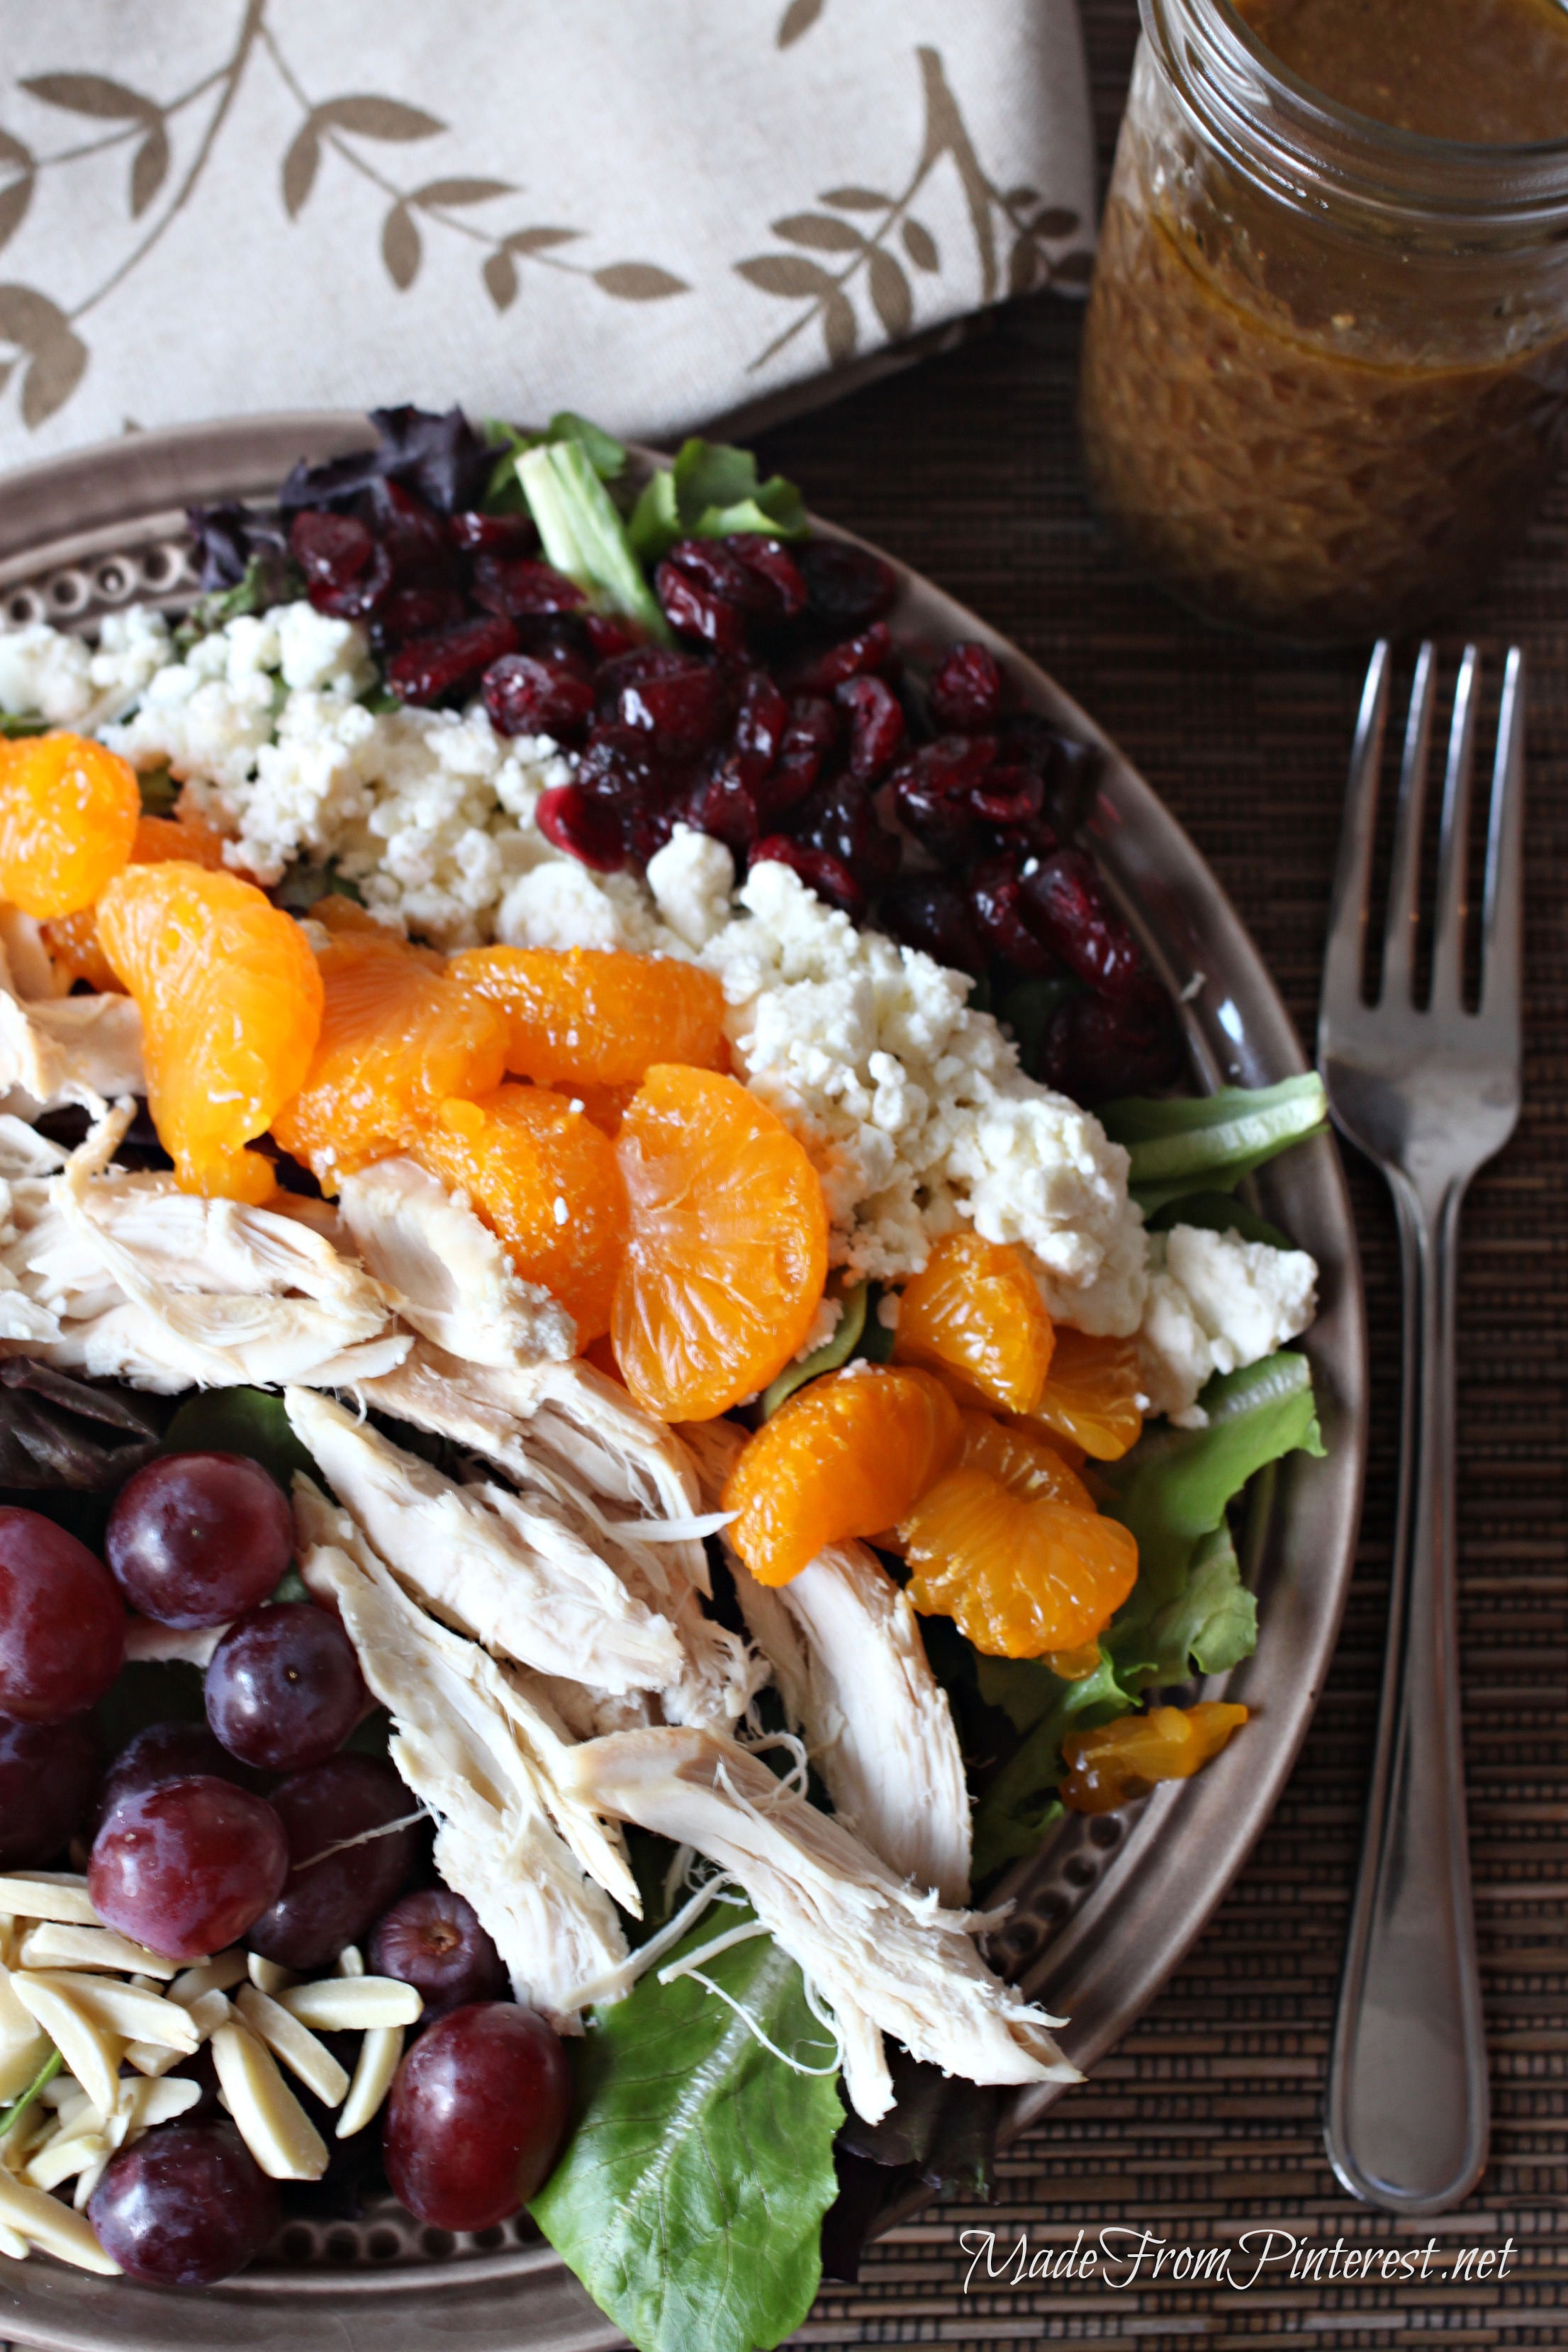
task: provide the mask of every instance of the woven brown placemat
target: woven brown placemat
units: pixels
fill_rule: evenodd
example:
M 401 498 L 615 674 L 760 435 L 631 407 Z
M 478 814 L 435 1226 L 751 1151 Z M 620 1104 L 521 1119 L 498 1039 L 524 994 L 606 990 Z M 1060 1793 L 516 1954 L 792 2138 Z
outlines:
M 1469 619 L 1492 660 L 1511 641 L 1527 647 L 1530 670 L 1526 1109 L 1516 1139 L 1474 1186 L 1467 1213 L 1460 1312 L 1459 1478 L 1467 1759 L 1495 2113 L 1490 2167 L 1467 2206 L 1435 2222 L 1398 2224 L 1344 2196 L 1322 2154 L 1320 2103 L 1374 1723 L 1393 1522 L 1398 1402 L 1398 1286 L 1392 1219 L 1376 1176 L 1352 1165 L 1372 1328 L 1374 1402 L 1366 1515 L 1343 1638 L 1305 1751 L 1273 1822 L 1192 1958 L 1110 2056 L 1002 2161 L 995 2205 L 944 2204 L 868 2252 L 858 2286 L 825 2291 L 797 2343 L 828 2347 L 933 2342 L 985 2348 L 1065 2338 L 1110 2347 L 1302 2339 L 1343 2345 L 1535 2345 L 1568 2342 L 1564 2053 L 1568 2049 L 1568 1534 L 1563 1524 L 1568 1424 L 1568 489 L 1560 489 Z M 1132 576 L 1086 502 L 1071 420 L 1079 316 L 1050 296 L 1011 307 L 990 337 L 770 436 L 767 457 L 803 483 L 813 507 L 895 551 L 1012 635 L 1107 727 L 1187 827 L 1233 897 L 1309 1041 L 1346 765 L 1365 654 L 1286 651 L 1205 628 Z M 1207 2249 L 1271 2227 L 1323 2250 L 1315 2279 L 1278 2263 L 1246 2290 L 1140 2273 L 1130 2283 L 972 2281 L 961 2234 L 994 2230 L 998 2263 L 1026 2231 L 1031 2254 L 1113 2228 Z M 1133 0 L 1085 0 L 1097 114 L 1108 162 L 1136 33 Z M 1346 2284 L 1334 2241 L 1352 2250 L 1413 2251 L 1415 2277 Z M 1491 2251 L 1490 2277 L 1455 2278 L 1451 2264 L 1463 2249 Z M 1252 2272 L 1253 2256 L 1232 2251 L 1232 2278 Z M 1459 637 L 1441 641 L 1451 676 Z

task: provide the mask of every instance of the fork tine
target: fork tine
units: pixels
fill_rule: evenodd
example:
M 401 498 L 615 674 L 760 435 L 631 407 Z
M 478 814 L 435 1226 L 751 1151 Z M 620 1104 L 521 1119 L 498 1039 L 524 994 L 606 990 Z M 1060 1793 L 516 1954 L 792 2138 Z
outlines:
M 1436 647 L 1429 640 L 1419 647 L 1406 727 L 1387 908 L 1380 1003 L 1405 1004 L 1411 1001 L 1414 950 L 1419 915 L 1422 835 L 1436 673 Z
M 1470 803 L 1476 717 L 1476 688 L 1479 666 L 1479 649 L 1471 644 L 1466 647 L 1456 687 L 1444 790 L 1430 1003 L 1435 1008 L 1452 1007 L 1461 1001 L 1467 901 Z
M 1521 982 L 1525 667 L 1522 650 L 1514 646 L 1508 654 L 1501 699 L 1489 817 L 1483 924 L 1480 1011 L 1483 1016 L 1519 1024 Z
M 1323 971 L 1322 994 L 1325 1012 L 1342 1015 L 1361 1002 L 1364 941 L 1379 782 L 1390 691 L 1391 651 L 1388 641 L 1379 641 L 1373 652 L 1364 684 L 1350 763 L 1343 822 L 1331 908 Z

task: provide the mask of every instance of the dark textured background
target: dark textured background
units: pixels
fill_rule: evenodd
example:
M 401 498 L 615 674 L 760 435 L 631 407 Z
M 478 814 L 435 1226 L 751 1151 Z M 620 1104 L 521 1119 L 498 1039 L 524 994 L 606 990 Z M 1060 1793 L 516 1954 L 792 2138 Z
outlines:
M 1398 1399 L 1398 1287 L 1392 1222 L 1378 1180 L 1359 1163 L 1351 1169 L 1367 1277 L 1374 1397 L 1368 1496 L 1357 1571 L 1337 1661 L 1302 1759 L 1270 1828 L 1188 1962 L 1111 2055 L 1004 2160 L 994 2209 L 944 2205 L 870 2251 L 858 2288 L 826 2291 L 796 2343 L 832 2347 L 933 2342 L 984 2348 L 1064 2338 L 1109 2347 L 1283 2339 L 1342 2345 L 1532 2345 L 1566 2342 L 1564 2051 L 1568 2051 L 1568 1729 L 1564 1726 L 1568 1293 L 1568 955 L 1563 919 L 1568 866 L 1568 492 L 1559 490 L 1467 622 L 1489 654 L 1520 641 L 1531 660 L 1526 1111 L 1519 1133 L 1469 1196 L 1460 1311 L 1459 1464 L 1465 1717 L 1474 1862 L 1493 2069 L 1493 2158 L 1477 2196 L 1437 2223 L 1398 2225 L 1344 2197 L 1322 2156 L 1321 2095 L 1373 1728 L 1393 1518 Z M 1080 314 L 1050 295 L 1010 306 L 985 338 L 767 436 L 766 457 L 802 483 L 814 508 L 896 551 L 1013 636 L 1110 731 L 1188 829 L 1231 893 L 1309 1041 L 1345 770 L 1365 654 L 1284 651 L 1205 628 L 1133 577 L 1086 501 L 1072 422 Z M 1189 2289 L 1079 2284 L 963 2292 L 958 2231 L 978 2221 L 1043 2248 L 1113 2222 L 1215 2245 L 1263 2225 L 1379 2248 L 1438 2242 L 1427 2281 L 1408 2285 Z M 1134 0 L 1084 0 L 1103 165 L 1108 166 L 1136 33 Z M 1501 2242 L 1511 2232 L 1517 2251 L 1502 2284 L 1457 2285 L 1442 2273 L 1455 2247 Z M 1442 640 L 1450 677 L 1460 635 Z

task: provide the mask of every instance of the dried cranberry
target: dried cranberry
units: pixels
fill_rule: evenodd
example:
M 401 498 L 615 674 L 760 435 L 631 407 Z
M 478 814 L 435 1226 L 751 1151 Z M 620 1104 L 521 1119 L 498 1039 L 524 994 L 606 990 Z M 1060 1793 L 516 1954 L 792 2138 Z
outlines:
M 435 635 L 459 626 L 467 617 L 467 606 L 459 590 L 450 583 L 432 583 L 394 588 L 378 606 L 374 620 L 383 645 L 397 646 L 412 638 Z
M 1069 845 L 1037 862 L 1025 875 L 1022 886 L 1030 925 L 1049 942 L 1069 971 L 1103 994 L 1121 997 L 1138 989 L 1147 973 L 1136 939 L 1111 903 L 1093 861 L 1084 851 Z
M 744 754 L 733 754 L 715 763 L 693 786 L 685 803 L 685 819 L 698 830 L 721 840 L 739 856 L 748 851 L 759 837 L 760 819 L 756 790 L 756 764 Z
M 660 812 L 669 805 L 680 781 L 648 731 L 603 720 L 594 723 L 576 771 L 575 785 L 588 798 L 613 805 L 620 821 L 635 812 Z
M 483 695 L 487 713 L 498 732 L 506 736 L 543 733 L 564 740 L 576 737 L 586 727 L 594 709 L 594 683 L 586 663 L 568 651 L 558 651 L 548 655 L 508 654 L 493 664 L 484 674 Z
M 897 837 L 880 825 L 868 787 L 847 775 L 820 787 L 799 808 L 790 824 L 791 836 L 805 846 L 827 853 L 849 869 L 863 890 L 874 890 L 898 870 L 900 850 Z
M 709 538 L 689 538 L 678 541 L 668 551 L 668 561 L 689 578 L 748 615 L 758 617 L 773 615 L 778 604 L 777 592 L 763 571 L 743 559 L 732 541 Z
M 844 681 L 836 690 L 836 700 L 848 711 L 850 725 L 850 774 L 866 781 L 879 776 L 889 766 L 901 746 L 904 735 L 903 711 L 895 695 L 880 677 L 862 675 Z
M 745 621 L 742 607 L 692 576 L 669 556 L 657 565 L 654 583 L 658 601 L 671 626 L 679 634 L 698 638 L 723 652 L 741 654 L 745 647 Z
M 592 868 L 605 872 L 618 871 L 626 862 L 620 820 L 613 805 L 586 793 L 575 782 L 546 790 L 541 796 L 535 811 L 536 824 L 549 841 Z
M 796 666 L 789 681 L 795 691 L 817 694 L 831 693 L 843 680 L 863 674 L 885 671 L 897 666 L 898 658 L 890 635 L 884 623 L 878 622 L 859 635 L 847 639 L 806 658 Z
M 662 754 L 677 759 L 689 758 L 712 744 L 725 728 L 729 714 L 729 699 L 721 674 L 710 665 L 691 661 L 666 674 L 632 677 L 621 686 L 616 699 L 616 715 L 624 727 L 651 732 Z
M 531 517 L 520 512 L 491 515 L 475 510 L 455 513 L 448 519 L 447 530 L 454 543 L 466 552 L 506 556 L 527 555 L 538 547 L 538 533 Z
M 1003 719 L 997 730 L 1001 757 L 1007 762 L 1026 768 L 1042 777 L 1046 790 L 1045 813 L 1058 835 L 1070 835 L 1082 821 L 1102 756 L 1098 746 L 1067 738 L 1035 713 L 1016 713 Z
M 578 584 L 548 564 L 529 557 L 506 557 L 484 554 L 475 560 L 470 589 L 475 601 L 487 611 L 511 615 L 567 614 L 580 609 L 586 604 L 586 595 Z
M 801 549 L 797 562 L 805 581 L 809 611 L 827 628 L 858 630 L 887 614 L 893 603 L 899 584 L 892 568 L 869 550 L 848 541 L 830 539 L 812 539 Z
M 771 768 L 783 753 L 790 709 L 780 688 L 765 671 L 752 670 L 747 676 L 733 734 L 736 749 L 761 761 L 765 768 Z
M 900 766 L 892 779 L 895 809 L 901 822 L 934 853 L 944 857 L 973 846 L 978 821 L 973 800 L 994 763 L 995 745 L 990 738 L 945 737 L 921 748 Z
M 617 616 L 588 611 L 582 615 L 582 625 L 595 655 L 601 659 L 607 659 L 630 652 L 639 642 L 637 633 L 627 624 Z
M 758 842 L 750 856 L 749 869 L 763 862 L 778 862 L 789 866 L 819 898 L 841 910 L 858 922 L 863 919 L 867 906 L 866 896 L 847 866 L 832 854 L 801 845 L 783 835 L 773 835 Z
M 517 634 L 510 622 L 501 616 L 470 622 L 437 635 L 415 639 L 394 655 L 387 666 L 387 684 L 395 695 L 405 703 L 425 706 L 477 685 L 484 671 L 500 657 L 517 649 Z
M 984 971 L 987 961 L 986 950 L 962 885 L 938 877 L 913 875 L 900 879 L 884 895 L 881 916 L 896 938 L 949 967 L 979 975 Z
M 372 521 L 390 560 L 395 583 L 401 587 L 455 579 L 458 559 L 441 516 L 399 482 L 383 478 L 373 485 L 369 496 Z
M 376 545 L 366 525 L 354 516 L 306 510 L 296 516 L 289 533 L 289 550 L 304 572 L 308 589 L 319 584 L 336 591 L 349 585 L 365 572 Z
M 720 543 L 764 590 L 752 608 L 762 617 L 778 621 L 793 620 L 805 608 L 806 584 L 795 558 L 778 540 L 756 532 L 729 535 Z
M 1037 1072 L 1045 1082 L 1089 1108 L 1126 1094 L 1143 1094 L 1173 1084 L 1181 1075 L 1184 1063 L 1183 1041 L 1175 1010 L 1164 990 L 1150 977 L 1133 992 L 1113 999 L 1087 992 L 1071 999 L 1055 1013 L 1044 1034 Z
M 358 518 L 307 509 L 296 515 L 290 531 L 289 549 L 307 574 L 307 594 L 314 609 L 335 617 L 363 619 L 374 613 L 393 579 L 390 558 Z
M 1004 675 L 991 652 L 977 642 L 966 641 L 952 646 L 932 669 L 929 682 L 929 699 L 933 719 L 944 730 L 963 733 L 982 732 L 994 727 L 1001 715 L 1004 693 Z
M 1018 867 L 1012 859 L 1004 856 L 984 859 L 974 866 L 969 879 L 970 902 L 978 929 L 990 952 L 1005 962 L 1013 971 L 1026 977 L 1047 976 L 1059 969 L 1056 959 L 1026 920 Z

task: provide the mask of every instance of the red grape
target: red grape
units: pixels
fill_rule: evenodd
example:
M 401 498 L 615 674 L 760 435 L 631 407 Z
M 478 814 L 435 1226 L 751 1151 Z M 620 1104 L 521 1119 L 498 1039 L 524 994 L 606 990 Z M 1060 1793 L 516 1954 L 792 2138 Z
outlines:
M 377 1924 L 371 1937 L 367 1955 L 371 1971 L 412 1984 L 422 1994 L 426 2022 L 465 2004 L 505 1999 L 508 1990 L 507 1973 L 499 1950 L 465 1897 L 442 1886 L 405 1894 Z
M 232 2126 L 177 2124 L 156 2127 L 112 2157 L 89 2201 L 88 2216 L 103 2248 L 129 2276 L 160 2286 L 211 2285 L 238 2270 L 260 2252 L 278 2226 L 280 2201 L 275 2186 L 261 2171 Z
M 146 1465 L 121 1488 L 109 1520 L 105 1549 L 110 1569 L 130 1605 L 163 1623 L 185 1628 L 220 1624 L 261 1602 L 276 1587 L 293 1556 L 294 1532 L 289 1505 L 276 1481 L 256 1461 L 233 1454 L 196 1453 L 165 1456 Z
M 0 1507 L 0 1711 L 37 1724 L 58 1721 L 91 1707 L 110 1687 L 124 1659 L 124 1611 L 112 1580 L 99 1559 L 74 1537 L 40 1514 L 18 1507 Z
M 48 1725 L 0 1717 L 0 1869 L 16 1869 L 44 1864 L 63 1849 L 87 1816 L 99 1769 L 98 1740 L 92 1717 L 85 1713 Z
M 133 1736 L 110 1763 L 100 1784 L 88 1825 L 93 1835 L 117 1802 L 167 1780 L 202 1775 L 230 1780 L 238 1786 L 250 1786 L 251 1775 L 224 1749 L 205 1725 L 189 1721 L 168 1721 L 153 1724 Z
M 93 1844 L 89 1871 L 89 1897 L 103 1920 L 166 1958 L 187 1961 L 217 1952 L 237 1940 L 277 1897 L 288 1874 L 289 1848 L 282 1822 L 271 1806 L 254 1794 L 212 1776 L 199 1775 L 162 1783 L 121 1800 L 103 1822 Z
M 421 1831 L 405 1818 L 416 1811 L 416 1801 L 392 1765 L 382 1758 L 349 1752 L 291 1776 L 273 1790 L 271 1801 L 286 1832 L 292 1867 L 279 1896 L 249 1927 L 250 1948 L 299 1971 L 324 1966 L 362 1936 L 395 1896 L 418 1858 Z M 324 1850 L 371 1829 L 386 1832 L 330 1855 Z M 394 1822 L 407 1822 L 402 1829 L 386 1829 Z
M 468 2004 L 437 2021 L 405 2054 L 393 2081 L 384 2130 L 384 2152 L 389 2181 L 398 2200 L 422 2222 L 454 2231 L 480 2231 L 506 2219 L 541 2187 L 552 2167 L 567 2125 L 571 2100 L 571 2074 L 561 2042 L 538 2011 L 506 2001 Z
M 224 1748 L 245 1763 L 266 1769 L 293 1771 L 319 1764 L 338 1750 L 365 1709 L 368 1698 L 353 1645 L 336 1619 L 310 1602 L 289 1602 L 257 1609 L 237 1622 L 222 1638 L 205 1672 L 205 1695 L 208 1725 Z

